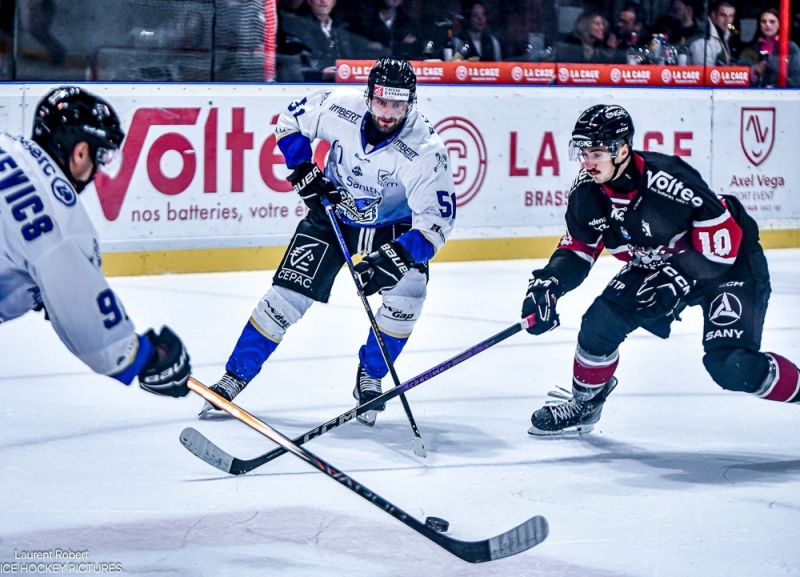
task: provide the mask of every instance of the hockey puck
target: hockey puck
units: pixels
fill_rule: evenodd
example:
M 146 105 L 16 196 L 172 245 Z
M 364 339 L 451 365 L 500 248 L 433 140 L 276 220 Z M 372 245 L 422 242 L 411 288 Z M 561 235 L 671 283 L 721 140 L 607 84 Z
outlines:
M 426 518 L 425 523 L 426 526 L 438 532 L 446 532 L 449 528 L 449 522 L 442 518 L 430 516 Z

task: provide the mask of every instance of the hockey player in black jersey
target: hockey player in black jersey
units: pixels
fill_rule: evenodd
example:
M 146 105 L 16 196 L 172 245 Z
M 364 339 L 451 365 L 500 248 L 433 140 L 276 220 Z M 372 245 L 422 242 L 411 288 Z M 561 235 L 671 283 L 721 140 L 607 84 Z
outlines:
M 671 325 L 685 306 L 700 305 L 704 311 L 703 364 L 720 387 L 779 402 L 800 402 L 800 375 L 794 363 L 775 353 L 759 351 L 770 289 L 769 274 L 756 223 L 735 197 L 715 195 L 697 171 L 676 156 L 632 150 L 633 122 L 627 111 L 618 105 L 596 105 L 583 112 L 575 125 L 570 146 L 570 158 L 581 161 L 583 167 L 571 189 L 566 214 L 567 231 L 545 268 L 533 271 L 522 307 L 523 317 L 535 313 L 537 322 L 527 331 L 537 335 L 559 326 L 556 300 L 583 282 L 603 248 L 627 263 L 583 315 L 574 361 L 572 391 L 550 392 L 555 399 L 533 413 L 530 435 L 580 434 L 591 431 L 601 414 L 602 406 L 617 384 L 614 374 L 619 361 L 619 347 L 629 333 L 640 327 L 662 338 L 668 338 Z

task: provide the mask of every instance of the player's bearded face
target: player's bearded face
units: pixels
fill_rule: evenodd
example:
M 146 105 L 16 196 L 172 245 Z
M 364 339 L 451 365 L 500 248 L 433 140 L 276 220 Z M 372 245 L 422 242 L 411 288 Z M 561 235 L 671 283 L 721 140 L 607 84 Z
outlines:
M 370 100 L 370 109 L 372 122 L 377 129 L 382 132 L 389 133 L 395 131 L 408 113 L 408 103 L 405 101 L 384 99 L 379 97 L 372 97 Z

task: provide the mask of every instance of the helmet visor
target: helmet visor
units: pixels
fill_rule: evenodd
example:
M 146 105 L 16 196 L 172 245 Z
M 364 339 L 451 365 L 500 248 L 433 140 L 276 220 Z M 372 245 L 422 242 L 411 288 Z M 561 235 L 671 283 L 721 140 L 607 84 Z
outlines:
M 96 170 L 103 173 L 110 178 L 114 178 L 118 176 L 122 166 L 123 155 L 121 150 L 117 148 L 98 148 L 96 156 Z
M 374 116 L 389 119 L 400 120 L 408 116 L 412 108 L 412 91 L 406 88 L 385 86 L 379 84 L 375 84 L 371 94 L 367 94 L 368 111 Z
M 616 142 L 609 145 L 604 143 L 599 143 L 583 140 L 571 140 L 569 147 L 569 160 L 576 162 L 601 162 L 614 159 L 618 150 L 618 146 Z

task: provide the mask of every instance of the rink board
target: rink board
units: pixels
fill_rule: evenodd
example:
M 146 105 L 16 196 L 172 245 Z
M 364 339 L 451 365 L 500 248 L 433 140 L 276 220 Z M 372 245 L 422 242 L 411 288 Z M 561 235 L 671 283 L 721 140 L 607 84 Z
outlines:
M 599 102 L 618 103 L 630 110 L 636 125 L 635 148 L 679 155 L 696 168 L 716 192 L 737 195 L 762 226 L 764 244 L 769 247 L 799 246 L 800 199 L 793 193 L 800 180 L 800 167 L 789 157 L 792 136 L 800 130 L 800 95 L 792 91 L 589 88 L 574 87 L 420 86 L 419 107 L 446 143 L 456 184 L 458 208 L 457 228 L 437 258 L 444 261 L 541 257 L 550 253 L 561 235 L 568 190 L 580 166 L 567 160 L 570 131 L 579 112 Z M 318 88 L 331 90 L 334 86 L 262 85 L 175 85 L 93 84 L 86 87 L 109 98 L 117 110 L 127 133 L 122 171 L 115 180 L 100 180 L 82 195 L 102 240 L 106 271 L 113 275 L 260 269 L 275 268 L 305 208 L 284 180 L 288 173 L 273 135 L 275 120 L 287 104 Z M 28 134 L 36 101 L 52 86 L 46 84 L 24 85 L 11 84 L 0 87 L 0 117 L 11 132 Z M 316 142 L 315 158 L 321 162 L 327 152 L 327 143 Z

